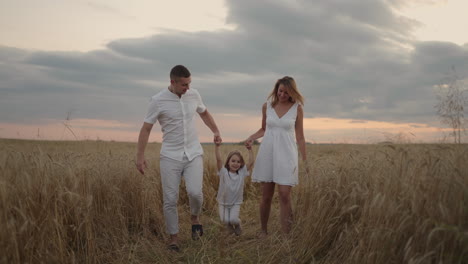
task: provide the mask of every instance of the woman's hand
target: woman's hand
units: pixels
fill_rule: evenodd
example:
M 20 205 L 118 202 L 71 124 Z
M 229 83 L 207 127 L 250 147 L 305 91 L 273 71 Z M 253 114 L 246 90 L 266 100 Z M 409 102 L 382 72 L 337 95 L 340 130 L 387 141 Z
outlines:
M 309 165 L 307 160 L 304 160 L 303 162 L 307 176 L 308 175 L 310 174 L 310 170 Z

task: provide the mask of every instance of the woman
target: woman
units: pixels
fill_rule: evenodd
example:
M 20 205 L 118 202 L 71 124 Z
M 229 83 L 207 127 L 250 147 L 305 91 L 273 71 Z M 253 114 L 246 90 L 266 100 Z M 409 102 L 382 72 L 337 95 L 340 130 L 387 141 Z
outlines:
M 286 234 L 290 232 L 292 220 L 291 195 L 291 188 L 298 183 L 298 147 L 308 173 L 305 140 L 303 130 L 303 97 L 298 90 L 295 82 L 292 77 L 285 76 L 277 81 L 267 101 L 262 108 L 262 121 L 261 128 L 247 139 L 245 143 L 249 148 L 252 145 L 253 141 L 259 138 L 264 137 L 258 152 L 253 172 L 252 181 L 261 183 L 262 197 L 260 205 L 261 237 L 268 235 L 267 228 L 268 220 L 270 213 L 272 199 L 276 183 L 278 186 L 278 190 L 280 201 L 280 218 L 282 231 Z

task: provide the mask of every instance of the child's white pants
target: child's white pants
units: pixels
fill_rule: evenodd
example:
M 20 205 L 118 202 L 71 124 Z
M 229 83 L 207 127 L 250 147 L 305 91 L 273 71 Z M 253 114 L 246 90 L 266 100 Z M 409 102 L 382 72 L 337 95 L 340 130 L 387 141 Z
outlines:
M 221 221 L 226 224 L 233 224 L 235 225 L 240 224 L 239 211 L 240 213 L 240 204 L 230 205 L 225 205 L 219 204 L 219 213 Z
M 169 234 L 177 234 L 179 231 L 177 205 L 179 194 L 179 187 L 181 182 L 181 178 L 184 177 L 186 189 L 188 195 L 191 215 L 199 215 L 202 209 L 203 197 L 202 189 L 203 171 L 203 158 L 201 155 L 196 157 L 190 162 L 185 155 L 183 161 L 178 161 L 160 155 L 160 170 L 163 193 L 163 209 L 166 225 L 166 229 Z

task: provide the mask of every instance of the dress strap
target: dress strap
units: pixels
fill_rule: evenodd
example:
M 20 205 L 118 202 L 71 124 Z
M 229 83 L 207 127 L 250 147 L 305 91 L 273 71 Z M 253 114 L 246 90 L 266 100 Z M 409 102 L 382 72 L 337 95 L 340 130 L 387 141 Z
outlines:
M 297 102 L 293 104 L 290 109 L 286 114 L 289 114 L 287 113 L 291 112 L 289 113 L 295 117 L 297 116 L 297 110 L 299 105 Z

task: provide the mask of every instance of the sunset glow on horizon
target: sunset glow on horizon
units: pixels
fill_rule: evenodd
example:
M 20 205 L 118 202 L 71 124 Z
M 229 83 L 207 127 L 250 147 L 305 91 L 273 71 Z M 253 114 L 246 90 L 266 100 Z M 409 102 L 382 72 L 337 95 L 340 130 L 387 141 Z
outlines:
M 355 143 L 364 144 L 381 142 L 399 138 L 414 143 L 422 143 L 439 142 L 443 140 L 443 133 L 450 130 L 414 123 L 395 123 L 375 121 L 359 121 L 348 119 L 320 118 L 304 118 L 304 131 L 307 143 Z M 123 123 L 113 120 L 75 119 L 67 122 L 56 120 L 48 120 L 46 124 L 37 124 L 21 125 L 10 123 L 0 123 L 0 138 L 46 140 L 98 140 L 113 141 L 134 142 L 138 141 L 139 125 Z M 233 114 L 213 114 L 221 132 L 224 142 L 229 143 L 242 141 L 260 128 L 261 117 L 249 117 Z M 197 128 L 200 133 L 200 142 L 212 142 L 211 134 L 198 117 Z M 161 142 L 162 136 L 159 124 L 155 123 L 150 138 L 150 142 Z

